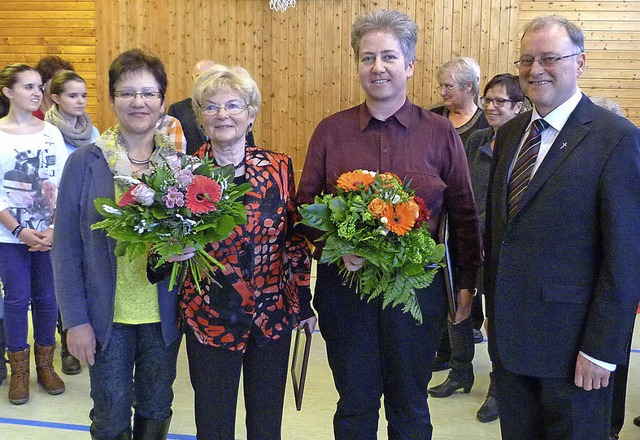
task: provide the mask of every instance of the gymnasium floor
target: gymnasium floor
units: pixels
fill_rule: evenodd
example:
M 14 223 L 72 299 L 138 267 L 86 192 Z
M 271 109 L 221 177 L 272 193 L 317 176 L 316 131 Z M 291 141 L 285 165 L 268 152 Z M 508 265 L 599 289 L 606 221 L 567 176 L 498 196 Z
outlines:
M 11 405 L 7 400 L 8 380 L 0 386 L 0 440 L 37 440 L 44 439 L 74 440 L 88 437 L 88 413 L 91 407 L 88 373 L 85 368 L 78 376 L 62 376 L 66 383 L 66 392 L 58 396 L 49 396 L 37 385 L 34 368 L 32 368 L 30 402 L 20 406 Z M 337 399 L 326 357 L 325 346 L 319 333 L 314 336 L 302 412 L 296 412 L 291 383 L 288 383 L 284 414 L 283 440 L 332 440 L 332 417 Z M 457 394 L 445 399 L 429 399 L 434 427 L 434 440 L 450 440 L 457 439 L 472 440 L 499 439 L 499 422 L 483 424 L 475 420 L 475 413 L 484 400 L 488 384 L 489 365 L 486 342 L 476 344 L 476 356 L 474 362 L 476 381 L 470 394 Z M 174 413 L 169 439 L 195 439 L 193 416 L 192 390 L 189 382 L 186 355 L 183 344 L 179 357 L 178 376 L 175 385 Z M 640 336 L 636 336 L 631 360 L 626 422 L 620 437 L 624 440 L 640 439 L 640 428 L 633 425 L 632 419 L 640 413 L 640 394 L 636 391 L 640 382 Z M 246 439 L 243 423 L 244 410 L 240 401 L 236 427 L 236 439 Z M 438 384 L 447 377 L 445 372 L 434 373 L 432 384 Z M 381 421 L 379 428 L 379 439 L 386 439 L 385 423 Z M 56 355 L 56 367 L 59 372 L 59 356 Z

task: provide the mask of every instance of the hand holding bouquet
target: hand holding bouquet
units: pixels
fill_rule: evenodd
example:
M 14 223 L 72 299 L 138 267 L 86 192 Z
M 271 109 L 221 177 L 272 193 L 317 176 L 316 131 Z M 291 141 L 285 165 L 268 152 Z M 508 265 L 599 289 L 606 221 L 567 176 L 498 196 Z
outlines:
M 109 236 L 117 240 L 116 255 L 132 259 L 149 251 L 149 247 L 158 256 L 157 266 L 168 262 L 171 256 L 182 254 L 184 248 L 196 249 L 193 258 L 183 261 L 173 261 L 170 283 L 170 290 L 175 285 L 179 274 L 189 267 L 196 285 L 199 290 L 199 280 L 211 276 L 213 265 L 222 265 L 205 251 L 205 247 L 210 243 L 225 239 L 237 225 L 246 223 L 247 210 L 239 199 L 251 189 L 250 184 L 234 185 L 233 180 L 235 172 L 233 166 L 215 167 L 208 161 L 185 155 L 181 157 L 175 156 L 163 157 L 159 163 L 152 163 L 151 168 L 132 177 L 116 175 L 115 180 L 125 181 L 130 186 L 118 202 L 105 198 L 98 198 L 93 202 L 96 208 L 105 219 L 92 225 L 92 229 L 105 229 Z
M 302 223 L 325 232 L 321 238 L 325 243 L 320 262 L 338 264 L 342 275 L 353 285 L 363 298 L 372 299 L 382 295 L 382 307 L 402 305 L 403 311 L 411 313 L 418 323 L 422 323 L 422 315 L 415 291 L 430 285 L 444 255 L 444 245 L 434 243 L 426 224 L 430 214 L 423 200 L 396 176 L 390 173 L 380 173 L 364 170 L 342 173 L 337 182 L 337 195 L 316 195 L 315 203 L 301 206 L 299 210 L 303 217 Z M 366 260 L 362 268 L 356 271 L 347 271 L 341 257 L 348 254 L 357 254 Z

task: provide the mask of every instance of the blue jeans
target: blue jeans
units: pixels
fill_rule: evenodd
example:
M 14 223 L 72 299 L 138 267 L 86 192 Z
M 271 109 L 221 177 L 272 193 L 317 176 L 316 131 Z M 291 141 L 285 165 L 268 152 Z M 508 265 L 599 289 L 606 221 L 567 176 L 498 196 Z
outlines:
M 54 288 L 52 267 L 50 257 L 50 252 L 30 252 L 25 244 L 0 243 L 0 278 L 3 284 L 4 294 L 4 324 L 6 336 L 6 344 L 9 351 L 21 351 L 30 346 L 27 342 L 29 306 L 31 303 L 34 339 L 37 344 L 44 346 L 50 346 L 55 344 L 55 330 L 58 312 Z
M 90 414 L 92 422 L 90 430 L 93 437 L 99 439 L 112 439 L 131 427 L 132 407 L 134 407 L 137 415 L 154 421 L 161 422 L 170 416 L 173 397 L 172 386 L 176 376 L 176 363 L 181 337 L 167 347 L 163 340 L 160 323 L 136 325 L 114 324 L 110 337 L 105 347 L 98 345 L 94 365 L 89 367 L 91 387 L 91 394 L 94 404 Z

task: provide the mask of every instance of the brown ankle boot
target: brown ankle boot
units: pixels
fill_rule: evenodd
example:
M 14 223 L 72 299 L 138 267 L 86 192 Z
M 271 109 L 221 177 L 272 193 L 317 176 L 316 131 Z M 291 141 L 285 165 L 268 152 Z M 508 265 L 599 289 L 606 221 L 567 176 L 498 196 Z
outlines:
M 25 404 L 29 399 L 29 390 L 30 370 L 29 366 L 30 356 L 30 350 L 28 346 L 27 348 L 21 351 L 14 351 L 16 352 L 7 351 L 9 361 L 11 370 L 10 386 L 8 395 L 10 403 L 17 405 Z
M 50 346 L 42 346 L 36 343 L 34 344 L 37 376 L 38 383 L 42 385 L 45 391 L 50 394 L 55 395 L 62 394 L 65 390 L 65 384 L 63 381 L 54 370 L 53 365 L 53 360 L 55 349 L 55 344 Z

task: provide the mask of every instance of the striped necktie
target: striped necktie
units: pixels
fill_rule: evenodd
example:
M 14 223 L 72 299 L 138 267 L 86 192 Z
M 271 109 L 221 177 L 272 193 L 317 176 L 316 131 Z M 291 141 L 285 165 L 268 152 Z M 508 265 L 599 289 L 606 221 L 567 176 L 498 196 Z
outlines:
M 508 186 L 507 209 L 508 219 L 511 220 L 517 209 L 520 200 L 531 179 L 533 168 L 536 162 L 541 142 L 541 134 L 550 124 L 543 119 L 538 119 L 533 122 L 533 126 L 521 148 L 517 158 L 510 177 Z

